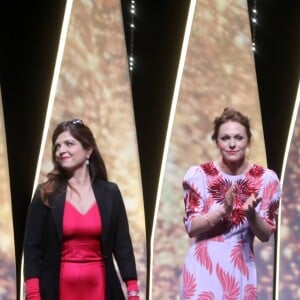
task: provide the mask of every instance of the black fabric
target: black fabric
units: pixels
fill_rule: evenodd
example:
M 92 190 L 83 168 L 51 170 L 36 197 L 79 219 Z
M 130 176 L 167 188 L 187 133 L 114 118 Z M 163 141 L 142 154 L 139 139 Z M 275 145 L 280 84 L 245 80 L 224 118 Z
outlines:
M 62 233 L 63 213 L 65 204 L 66 192 L 66 186 L 55 191 L 49 200 L 50 207 L 46 206 L 41 200 L 40 195 L 40 185 L 36 191 L 28 210 L 24 244 L 24 276 L 25 280 L 32 278 L 39 278 L 41 294 L 43 300 L 59 300 L 59 292 L 60 265 L 62 245 Z M 97 180 L 92 185 L 101 216 L 102 228 L 101 242 L 103 255 L 105 260 L 106 280 L 106 300 L 120 300 L 125 299 L 115 267 L 113 257 L 116 260 L 121 276 L 124 281 L 131 279 L 137 279 L 137 275 L 135 261 L 126 212 L 122 197 L 118 187 L 115 183 Z

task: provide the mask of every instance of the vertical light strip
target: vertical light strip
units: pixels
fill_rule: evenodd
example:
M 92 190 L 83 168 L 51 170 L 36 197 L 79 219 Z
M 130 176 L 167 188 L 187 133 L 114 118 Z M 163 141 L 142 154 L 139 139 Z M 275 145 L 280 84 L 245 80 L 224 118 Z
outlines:
M 280 180 L 281 182 L 281 186 L 283 186 L 283 183 L 289 154 L 291 146 L 292 139 L 294 131 L 298 113 L 300 100 L 300 84 L 299 82 L 298 89 L 292 116 L 286 145 L 283 162 Z M 277 231 L 277 237 L 276 258 L 276 267 L 275 290 L 275 300 L 279 300 L 279 283 L 280 263 L 280 245 L 281 247 L 280 239 L 281 225 L 280 227 L 281 221 L 281 210 L 282 202 L 280 201 L 279 207 Z
M 48 104 L 46 114 L 41 144 L 37 166 L 36 170 L 34 183 L 32 193 L 33 194 L 38 182 L 42 163 L 43 155 L 46 143 L 47 138 L 47 134 L 49 127 L 56 91 L 61 65 L 64 49 L 70 17 L 72 8 L 73 0 L 67 0 L 66 4 L 61 33 L 59 41 L 58 49 L 54 71 L 53 76 Z M 24 261 L 22 256 L 21 267 L 20 294 L 20 300 L 25 299 L 24 288 L 24 278 L 23 273 Z
M 184 69 L 178 76 L 176 83 L 180 80 L 180 91 L 175 90 L 168 130 L 172 130 L 171 138 L 168 131 L 161 168 L 163 175 L 159 182 L 152 235 L 151 246 L 151 269 L 152 299 L 177 299 L 181 291 L 182 273 L 182 268 L 192 240 L 188 236 L 182 223 L 184 211 L 182 193 L 182 179 L 190 166 L 219 159 L 219 152 L 210 138 L 214 117 L 220 114 L 227 105 L 247 113 L 251 121 L 254 139 L 248 159 L 260 165 L 266 165 L 265 150 L 254 62 L 251 47 L 251 36 L 247 1 L 238 1 L 234 6 L 225 1 L 196 1 L 196 2 L 184 65 Z M 271 240 L 268 245 L 254 245 L 257 252 L 256 261 L 267 262 L 258 269 L 259 278 L 264 284 L 259 287 L 259 295 L 273 294 L 273 279 L 274 251 Z M 176 102 L 176 111 L 173 117 L 174 107 Z M 181 57 L 179 71 L 183 62 Z
M 170 113 L 165 142 L 160 173 L 156 198 L 154 214 L 150 244 L 150 255 L 149 290 L 149 299 L 152 299 L 152 279 L 153 257 L 153 250 L 154 236 L 158 211 L 163 181 L 163 176 L 164 176 L 167 157 L 171 136 L 174 120 L 177 104 L 180 87 L 188 46 L 195 10 L 196 4 L 196 0 L 191 0 L 189 8 L 186 26 L 183 41 L 179 63 L 175 84 Z
M 120 0 L 112 0 L 108 2 L 103 1 L 70 1 L 66 3 L 64 18 L 61 32 L 57 58 L 51 89 L 48 107 L 34 186 L 34 191 L 39 182 L 43 182 L 52 165 L 51 152 L 51 132 L 60 121 L 76 117 L 81 118 L 91 129 L 97 142 L 106 165 L 110 180 L 118 183 L 126 206 L 130 227 L 133 232 L 132 239 L 135 252 L 141 298 L 146 287 L 146 251 L 145 222 L 139 161 L 138 157 L 132 101 L 125 40 Z M 122 106 L 122 110 L 115 109 Z M 131 177 L 127 178 L 130 171 Z M 122 164 L 124 168 L 118 168 Z
M 37 184 L 39 179 L 42 162 L 45 146 L 47 138 L 47 134 L 49 127 L 54 102 L 56 93 L 57 85 L 59 77 L 61 66 L 63 55 L 66 39 L 72 8 L 73 0 L 67 0 L 65 11 L 59 43 L 54 72 L 50 92 L 44 127 L 42 138 L 40 151 L 37 166 L 34 184 L 33 193 Z
M 1 208 L 0 219 L 0 234 L 1 238 L 0 257 L 0 280 L 1 284 L 0 293 L 0 299 L 14 299 L 16 296 L 16 277 L 15 244 L 14 233 L 13 214 L 11 197 L 10 180 L 6 136 L 3 107 L 1 88 L 0 85 L 0 166 L 1 164 L 0 177 L 1 182 L 0 191 L 1 196 L 0 203 Z

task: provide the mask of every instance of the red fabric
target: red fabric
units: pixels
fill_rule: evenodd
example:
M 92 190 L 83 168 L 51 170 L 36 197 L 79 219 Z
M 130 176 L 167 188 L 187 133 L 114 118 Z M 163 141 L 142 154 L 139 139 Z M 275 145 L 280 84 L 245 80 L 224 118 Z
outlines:
M 128 292 L 133 291 L 139 291 L 138 283 L 137 280 L 128 280 L 126 283 L 127 290 Z M 141 298 L 138 296 L 130 296 L 129 295 L 128 300 L 138 300 Z
M 63 232 L 64 238 L 63 242 L 60 280 L 60 300 L 80 300 L 84 299 L 95 300 L 105 300 L 105 272 L 99 236 L 101 235 L 101 221 L 98 208 L 96 202 L 85 214 L 81 214 L 70 202 L 66 201 L 63 223 Z
M 126 281 L 127 292 L 128 291 L 139 291 L 139 289 L 138 285 L 137 280 L 130 280 Z
M 39 288 L 39 278 L 31 278 L 25 281 L 26 299 L 29 300 L 41 300 L 41 298 Z

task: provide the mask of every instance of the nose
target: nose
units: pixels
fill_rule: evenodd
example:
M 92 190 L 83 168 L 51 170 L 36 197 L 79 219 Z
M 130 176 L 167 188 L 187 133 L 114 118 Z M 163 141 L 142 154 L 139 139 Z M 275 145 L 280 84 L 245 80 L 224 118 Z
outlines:
M 229 143 L 229 147 L 230 149 L 234 149 L 236 147 L 235 142 L 232 138 Z
M 66 151 L 66 149 L 64 145 L 61 145 L 57 151 L 57 153 L 55 153 L 59 156 L 62 156 Z

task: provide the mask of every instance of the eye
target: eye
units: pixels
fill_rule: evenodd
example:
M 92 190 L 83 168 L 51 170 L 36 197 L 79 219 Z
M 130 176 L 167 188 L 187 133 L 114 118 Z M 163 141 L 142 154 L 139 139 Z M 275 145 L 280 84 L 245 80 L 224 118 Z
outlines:
M 223 141 L 225 141 L 229 139 L 229 138 L 230 137 L 226 135 L 219 138 Z
M 239 135 L 235 137 L 237 140 L 243 140 L 244 138 L 245 137 Z
M 70 141 L 66 141 L 66 143 L 65 144 L 69 147 L 74 145 L 74 142 Z

